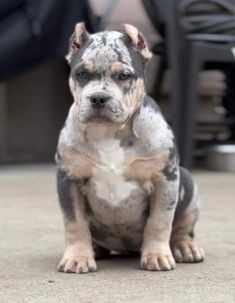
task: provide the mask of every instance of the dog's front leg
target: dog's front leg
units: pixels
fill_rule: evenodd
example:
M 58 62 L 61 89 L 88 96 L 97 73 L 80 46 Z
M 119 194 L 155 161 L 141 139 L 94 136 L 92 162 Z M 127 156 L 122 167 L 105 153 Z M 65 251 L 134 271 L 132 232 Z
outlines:
M 141 269 L 153 270 L 157 271 L 174 269 L 175 265 L 175 261 L 172 255 L 171 250 L 169 245 L 172 226 L 173 219 L 176 206 L 178 199 L 179 183 L 179 179 L 177 171 L 175 175 L 175 180 L 170 180 L 168 181 L 166 177 L 162 176 L 160 181 L 155 182 L 155 189 L 153 193 L 150 198 L 150 213 L 145 227 L 143 239 L 141 258 Z
M 64 218 L 65 234 L 65 245 L 66 245 L 64 254 L 58 266 L 59 271 L 71 273 L 80 273 L 93 272 L 97 269 L 93 251 L 91 235 L 85 214 L 85 198 L 80 192 L 77 183 L 69 179 L 68 175 L 63 170 L 58 170 L 57 177 L 57 183 L 59 199 Z

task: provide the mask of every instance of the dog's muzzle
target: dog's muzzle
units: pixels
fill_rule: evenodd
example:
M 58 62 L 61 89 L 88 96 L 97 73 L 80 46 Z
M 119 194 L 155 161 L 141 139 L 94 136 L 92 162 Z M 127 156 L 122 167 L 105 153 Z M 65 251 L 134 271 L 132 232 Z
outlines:
M 89 97 L 90 102 L 92 107 L 97 110 L 102 109 L 111 98 L 108 94 L 101 92 L 99 93 L 95 93 Z

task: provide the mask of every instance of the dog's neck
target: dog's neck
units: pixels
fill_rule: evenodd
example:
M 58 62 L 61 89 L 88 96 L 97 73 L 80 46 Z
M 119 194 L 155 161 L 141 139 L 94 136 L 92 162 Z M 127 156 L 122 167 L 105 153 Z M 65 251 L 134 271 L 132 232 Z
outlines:
M 89 142 L 96 141 L 102 141 L 105 139 L 115 138 L 115 135 L 118 130 L 120 127 L 119 125 L 115 125 L 110 123 L 105 123 L 99 122 L 97 123 L 90 123 L 85 126 L 84 135 L 85 142 L 86 141 L 91 141 Z
M 75 103 L 71 108 L 67 122 L 69 124 L 65 126 L 69 128 L 71 133 L 78 135 L 80 139 L 85 142 L 90 141 L 103 141 L 101 140 L 126 136 L 126 135 L 130 134 L 132 127 L 134 115 L 125 122 L 121 124 L 104 121 L 97 122 L 83 123 L 78 120 L 77 115 L 77 109 Z

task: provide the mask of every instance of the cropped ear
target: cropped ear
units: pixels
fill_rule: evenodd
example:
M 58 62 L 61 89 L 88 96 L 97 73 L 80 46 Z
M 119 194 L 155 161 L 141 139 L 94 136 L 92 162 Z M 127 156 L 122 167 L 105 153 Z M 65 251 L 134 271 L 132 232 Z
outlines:
M 69 49 L 68 53 L 65 58 L 66 58 L 69 63 L 70 63 L 73 57 L 77 51 L 79 51 L 89 39 L 89 35 L 85 27 L 84 23 L 77 23 L 75 26 L 74 32 L 71 37 L 70 40 L 69 45 Z
M 147 42 L 142 33 L 139 32 L 138 29 L 133 26 L 129 24 L 124 24 L 123 27 L 123 31 L 128 37 L 130 39 L 133 46 L 145 59 L 149 59 L 152 57 L 152 53 L 149 50 Z

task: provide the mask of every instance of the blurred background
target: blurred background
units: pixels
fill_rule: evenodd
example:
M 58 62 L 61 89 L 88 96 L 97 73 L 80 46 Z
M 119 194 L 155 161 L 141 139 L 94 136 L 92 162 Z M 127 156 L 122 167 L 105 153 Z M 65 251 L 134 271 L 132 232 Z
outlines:
M 55 0 L 1 0 L 0 5 L 0 164 L 33 163 L 47 163 L 53 162 L 59 132 L 65 120 L 69 107 L 73 101 L 68 88 L 68 80 L 69 70 L 64 58 L 67 51 L 68 41 L 76 22 L 84 21 L 91 34 L 100 30 L 110 29 L 121 30 L 121 23 L 130 23 L 138 27 L 147 39 L 154 56 L 148 67 L 148 80 L 147 87 L 148 93 L 156 99 L 175 133 L 181 157 L 181 164 L 189 168 L 198 168 L 225 170 L 235 170 L 235 42 L 235 0 L 196 1 L 192 0 L 128 0 L 103 0 L 77 1 Z
M 141 302 L 156 302 L 156 297 L 162 302 L 235 302 L 234 286 L 235 276 L 235 219 L 234 186 L 235 154 L 235 0 L 39 0 L 0 0 L 0 213 L 0 260 L 1 265 L 0 284 L 0 302 L 72 302 L 75 297 L 81 302 Z M 154 55 L 147 67 L 147 90 L 158 102 L 166 118 L 173 128 L 181 158 L 181 165 L 194 170 L 193 175 L 199 187 L 203 210 L 196 231 L 196 239 L 206 251 L 206 262 L 195 265 L 178 265 L 175 273 L 149 274 L 138 271 L 139 258 L 126 258 L 101 260 L 98 265 L 101 270 L 94 275 L 83 277 L 66 276 L 55 271 L 63 251 L 64 237 L 61 213 L 56 192 L 56 170 L 54 159 L 58 136 L 73 100 L 68 87 L 69 68 L 64 58 L 68 48 L 68 42 L 76 23 L 85 21 L 88 30 L 92 33 L 107 29 L 121 30 L 121 23 L 131 23 L 144 34 Z

